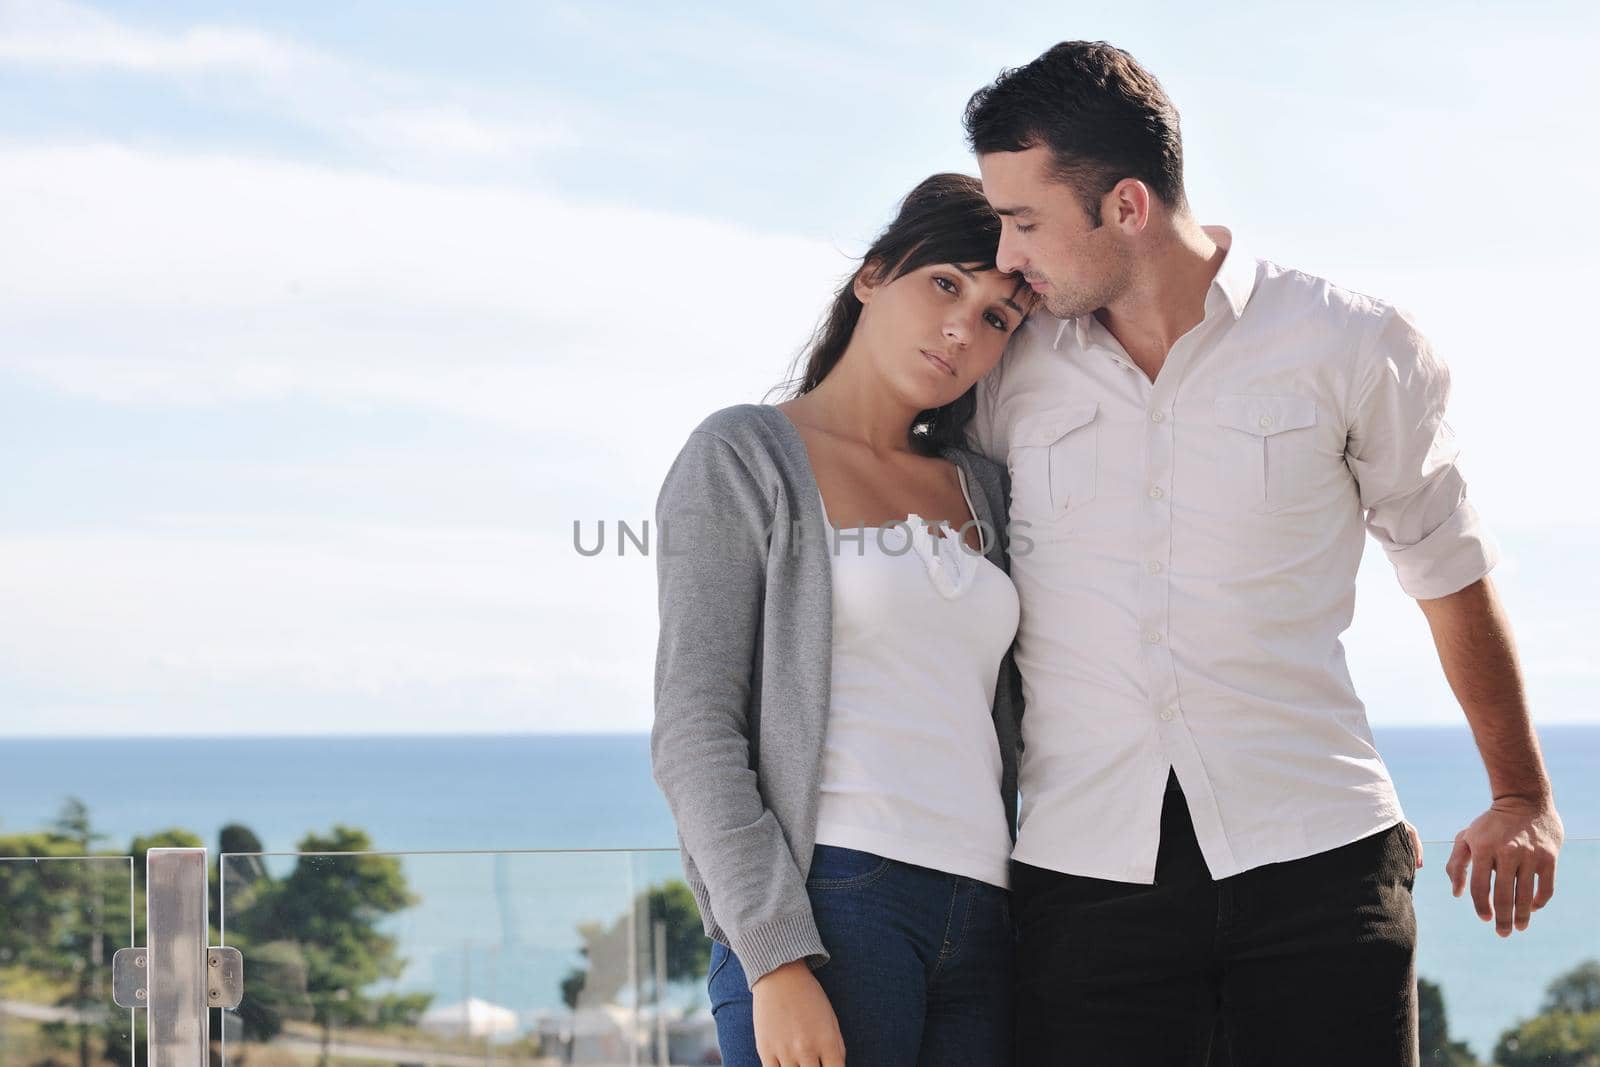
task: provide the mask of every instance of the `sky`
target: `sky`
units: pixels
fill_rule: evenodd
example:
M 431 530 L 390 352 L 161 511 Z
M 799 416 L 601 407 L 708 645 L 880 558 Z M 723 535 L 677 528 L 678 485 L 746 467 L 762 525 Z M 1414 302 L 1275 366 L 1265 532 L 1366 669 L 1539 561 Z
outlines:
M 1594 722 L 1600 500 L 1584 467 L 1599 376 L 1584 316 L 1593 303 L 1596 75 L 1600 14 L 1586 4 L 1015 4 L 996 17 L 972 4 L 764 6 L 519 3 L 0 2 L 0 736 L 638 731 L 649 729 L 655 630 L 654 560 L 616 552 L 616 523 L 648 520 L 661 478 L 690 429 L 717 407 L 762 400 L 786 375 L 833 289 L 910 186 L 934 170 L 976 170 L 959 125 L 970 92 L 1064 38 L 1109 39 L 1158 75 L 1182 112 L 1190 199 L 1201 222 L 1229 225 L 1256 253 L 1410 308 L 1454 373 L 1451 411 L 1474 501 L 1504 550 L 1495 578 L 1517 628 L 1536 722 Z M 1422 621 L 1375 544 L 1368 546 L 1348 648 L 1352 672 L 1376 725 L 1461 723 Z M 604 519 L 608 551 L 588 558 L 574 550 L 574 521 L 590 544 Z

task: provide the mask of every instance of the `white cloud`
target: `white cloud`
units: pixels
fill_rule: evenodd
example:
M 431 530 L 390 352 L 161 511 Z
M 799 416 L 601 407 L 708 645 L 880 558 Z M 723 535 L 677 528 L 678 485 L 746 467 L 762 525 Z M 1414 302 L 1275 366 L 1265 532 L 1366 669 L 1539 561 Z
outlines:
M 339 402 L 416 405 L 521 426 L 539 424 L 593 443 L 606 424 L 653 425 L 657 411 L 698 411 L 707 397 L 753 397 L 781 376 L 848 260 L 825 243 L 759 234 L 723 223 L 499 186 L 461 186 L 241 157 L 162 155 L 110 146 L 0 148 L 0 228 L 22 252 L 0 259 L 0 321 L 9 339 L 0 363 L 65 390 L 119 400 L 214 402 L 232 397 L 297 395 Z M 1542 476 L 1585 448 L 1586 404 L 1600 371 L 1560 355 L 1568 347 L 1566 318 L 1483 311 L 1516 303 L 1519 273 L 1503 264 L 1417 270 L 1304 262 L 1300 265 L 1413 308 L 1456 374 L 1452 414 L 1475 495 L 1495 525 L 1600 522 L 1600 500 Z M 1540 300 L 1553 307 L 1581 307 L 1583 272 L 1555 265 L 1538 274 Z
M 243 397 L 280 396 L 427 407 L 604 444 L 620 425 L 673 425 L 723 399 L 754 397 L 782 375 L 847 261 L 826 244 L 751 232 L 721 223 L 502 188 L 466 188 L 242 158 L 159 156 L 110 146 L 0 149 L 0 224 L 16 253 L 0 261 L 0 322 L 8 338 L 0 364 L 69 392 L 132 402 L 208 403 Z
M 0 0 L 0 65 L 78 73 L 112 73 L 215 87 L 236 106 L 255 104 L 348 143 L 390 165 L 516 158 L 569 139 L 571 129 L 565 112 L 547 100 L 500 98 L 358 64 L 282 36 L 238 25 L 197 25 L 174 30 L 149 30 L 112 17 L 95 8 L 62 0 Z
M 217 70 L 233 71 L 268 78 L 282 78 L 306 66 L 329 62 L 325 58 L 290 41 L 255 30 L 218 27 L 196 27 L 168 33 L 141 31 L 88 6 L 59 0 L 0 0 L 0 61 L 37 66 L 113 69 L 144 73 L 190 73 Z
M 495 729 L 559 729 L 641 729 L 647 724 L 655 613 L 652 564 L 636 558 L 580 558 L 571 546 L 571 519 L 648 518 L 660 476 L 690 427 L 716 406 L 755 399 L 780 377 L 847 261 L 834 248 L 700 220 L 497 188 L 461 188 L 252 159 L 160 156 L 104 146 L 0 149 L 0 225 L 16 253 L 0 260 L 0 370 L 67 395 L 134 410 L 225 410 L 266 399 L 309 410 L 436 412 L 495 428 L 520 452 L 450 453 L 424 465 L 392 456 L 387 476 L 338 456 L 296 463 L 136 464 L 141 477 L 200 497 L 227 483 L 263 495 L 346 490 L 353 506 L 406 512 L 398 521 L 353 524 L 321 515 L 124 515 L 113 531 L 73 529 L 0 539 L 1 677 L 16 694 L 9 732 L 57 732 L 64 708 L 102 724 L 150 713 L 154 730 L 263 730 L 258 717 L 218 721 L 216 708 L 283 700 L 271 729 Z M 525 526 L 486 526 L 484 514 L 511 511 Z M 432 523 L 414 514 L 432 500 L 445 509 Z
M 1500 538 L 1503 559 L 1490 575 L 1510 618 L 1523 669 L 1531 713 L 1538 723 L 1594 722 L 1596 712 L 1587 696 L 1600 678 L 1600 668 L 1592 654 L 1592 617 L 1600 580 L 1587 565 L 1600 545 L 1600 528 L 1568 524 L 1555 530 L 1538 530 L 1508 523 Z M 1389 562 L 1375 543 L 1369 542 L 1360 568 L 1356 615 L 1345 641 L 1352 676 L 1374 722 L 1382 724 L 1464 724 L 1466 720 L 1445 679 L 1426 620 L 1416 603 L 1399 589 Z
M 653 637 L 652 562 L 641 557 L 578 559 L 565 536 L 550 530 L 375 525 L 242 514 L 225 523 L 208 516 L 113 533 L 0 538 L 0 594 L 12 607 L 0 621 L 0 672 L 10 685 L 45 694 L 30 706 L 11 708 L 7 732 L 59 733 L 58 708 L 79 705 L 152 711 L 159 729 L 201 725 L 208 731 L 262 732 L 257 719 L 219 719 L 217 712 L 260 691 L 311 694 L 320 706 L 310 720 L 291 706 L 271 726 L 293 723 L 296 732 L 352 725 L 328 720 L 320 705 L 341 700 L 387 705 L 392 730 L 479 730 L 497 717 L 494 707 L 473 707 L 464 719 L 406 701 L 407 693 L 450 691 L 491 693 L 502 708 L 537 709 L 550 691 L 588 685 L 611 698 L 587 709 L 594 729 L 639 728 L 648 721 L 648 669 L 618 666 L 647 664 Z M 524 728 L 550 728 L 556 724 L 534 718 Z
M 391 111 L 356 123 L 355 127 L 378 145 L 426 155 L 497 158 L 513 157 L 566 140 L 570 132 L 555 122 L 545 127 L 486 120 L 446 108 L 420 108 L 412 111 Z

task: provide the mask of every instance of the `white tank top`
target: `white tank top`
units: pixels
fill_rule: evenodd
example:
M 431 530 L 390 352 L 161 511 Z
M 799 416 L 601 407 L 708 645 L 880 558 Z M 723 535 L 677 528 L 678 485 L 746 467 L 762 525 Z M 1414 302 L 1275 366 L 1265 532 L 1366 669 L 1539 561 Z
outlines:
M 826 519 L 833 579 L 832 696 L 824 744 L 816 842 L 857 849 L 1006 888 L 1011 845 L 1000 788 L 1002 763 L 991 715 L 998 668 L 1018 628 L 1019 600 L 1011 579 L 995 564 L 911 513 L 901 525 L 837 529 Z M 970 512 L 971 500 L 963 473 L 960 484 Z

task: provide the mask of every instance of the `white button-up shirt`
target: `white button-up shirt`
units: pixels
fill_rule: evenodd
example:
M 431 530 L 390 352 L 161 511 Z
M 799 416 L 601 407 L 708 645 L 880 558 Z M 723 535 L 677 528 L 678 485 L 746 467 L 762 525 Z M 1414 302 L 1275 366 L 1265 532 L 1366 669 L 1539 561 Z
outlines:
M 1011 470 L 1012 575 L 1022 603 L 1017 655 L 1024 692 L 1021 824 L 1013 858 L 1049 870 L 1134 883 L 1154 883 L 1165 782 L 1172 767 L 1184 791 L 1202 853 L 1214 879 L 1329 850 L 1396 824 L 1404 815 L 1348 673 L 1340 636 L 1351 623 L 1364 528 L 1385 548 L 1405 592 L 1418 599 L 1449 595 L 1488 574 L 1498 555 L 1466 497 L 1452 433 L 1444 419 L 1449 374 L 1405 313 L 1386 303 L 1250 256 L 1235 245 L 1209 288 L 1203 320 L 1175 343 L 1153 384 L 1093 314 L 1063 321 L 1036 310 L 980 388 L 968 443 Z M 1228 230 L 1207 229 L 1226 247 Z

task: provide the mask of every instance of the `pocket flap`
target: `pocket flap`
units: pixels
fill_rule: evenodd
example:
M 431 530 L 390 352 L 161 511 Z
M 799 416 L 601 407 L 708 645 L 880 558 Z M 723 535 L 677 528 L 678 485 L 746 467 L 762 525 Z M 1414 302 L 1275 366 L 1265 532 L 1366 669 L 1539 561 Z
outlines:
M 1258 436 L 1267 436 L 1288 430 L 1306 428 L 1316 424 L 1316 405 L 1314 400 L 1301 396 L 1226 395 L 1217 397 L 1215 404 L 1215 418 L 1217 423 Z
M 1029 416 L 1019 422 L 1012 434 L 1012 444 L 1018 446 L 1049 445 L 1072 431 L 1088 424 L 1096 418 L 1098 402 L 1091 401 Z

